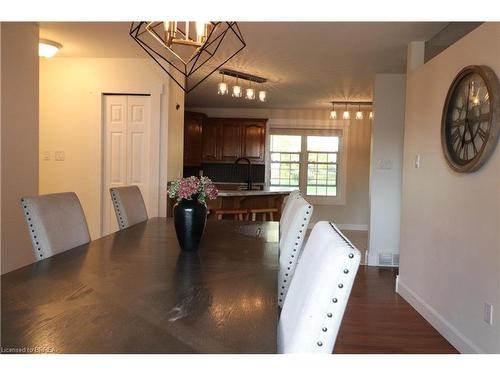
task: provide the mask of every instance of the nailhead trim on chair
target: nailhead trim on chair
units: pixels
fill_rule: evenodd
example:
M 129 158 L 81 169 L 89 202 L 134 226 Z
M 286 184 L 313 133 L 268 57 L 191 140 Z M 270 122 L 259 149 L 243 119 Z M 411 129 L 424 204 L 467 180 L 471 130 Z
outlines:
M 296 256 L 292 253 L 296 253 L 298 249 L 299 244 L 299 240 L 295 242 L 295 246 L 293 249 L 289 263 L 291 265 L 295 264 L 294 263 L 292 259 Z M 306 221 L 310 215 L 310 211 L 306 211 L 306 217 L 303 218 L 304 221 Z M 301 239 L 301 235 L 303 232 L 302 228 L 299 231 L 299 236 L 297 236 L 297 240 Z M 279 298 L 280 305 L 283 301 L 283 297 Z M 287 283 L 287 279 L 283 279 L 283 283 Z M 290 271 L 292 267 L 287 267 L 287 270 Z M 311 209 L 312 205 L 308 205 L 308 209 Z M 300 194 L 296 199 L 302 198 Z M 303 224 L 301 224 L 301 228 L 302 227 L 306 226 Z M 285 294 L 281 293 L 280 293 L 281 297 Z M 282 286 L 282 289 L 285 289 L 285 286 Z M 288 273 L 284 275 L 288 277 Z
M 42 249 L 37 240 L 37 235 L 34 229 L 33 228 L 33 224 L 31 223 L 31 219 L 29 211 L 24 199 L 22 197 L 21 201 L 23 208 L 24 213 L 29 225 L 30 230 L 29 230 L 32 243 L 34 243 L 38 254 L 39 258 L 42 259 L 44 258 L 44 254 Z
M 329 320 L 327 319 L 322 326 L 317 343 L 317 346 L 320 347 L 323 345 L 322 336 L 324 333 L 328 331 L 328 326 L 329 328 L 328 322 Z M 347 240 L 346 240 L 344 236 L 336 230 L 335 226 L 334 226 L 330 223 L 331 227 L 343 238 L 346 243 L 351 249 L 355 249 L 355 247 Z M 346 275 L 349 273 L 349 268 L 347 267 L 343 269 L 343 274 Z M 338 298 L 334 296 L 331 300 L 334 304 L 338 303 Z M 326 317 L 327 315 L 327 318 L 332 318 L 333 316 L 332 312 L 327 312 Z M 348 256 L 349 260 L 354 258 L 354 253 L 349 253 Z M 337 288 L 341 289 L 344 287 L 343 283 L 339 283 Z
M 333 223 L 329 222 L 330 225 L 335 231 L 343 240 L 351 249 L 355 249 L 355 248 L 350 241 L 346 238 L 344 234 L 337 229 Z M 351 254 L 348 256 L 352 258 L 354 255 L 355 254 Z
M 115 207 L 117 214 L 119 218 L 119 223 L 120 229 L 125 229 L 127 225 L 125 224 L 124 219 L 120 210 L 117 199 L 115 191 L 112 188 L 111 192 L 113 200 L 113 204 Z

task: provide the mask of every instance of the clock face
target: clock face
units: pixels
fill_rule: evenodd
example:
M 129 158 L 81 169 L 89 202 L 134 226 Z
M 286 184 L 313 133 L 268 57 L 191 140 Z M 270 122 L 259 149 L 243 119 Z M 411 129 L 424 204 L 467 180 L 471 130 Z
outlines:
M 492 153 L 498 141 L 499 127 L 499 95 L 500 87 L 497 76 L 490 68 L 482 66 L 471 66 L 462 70 L 457 76 L 450 87 L 443 112 L 442 129 L 442 144 L 444 153 L 449 165 L 458 172 L 471 172 L 480 168 Z

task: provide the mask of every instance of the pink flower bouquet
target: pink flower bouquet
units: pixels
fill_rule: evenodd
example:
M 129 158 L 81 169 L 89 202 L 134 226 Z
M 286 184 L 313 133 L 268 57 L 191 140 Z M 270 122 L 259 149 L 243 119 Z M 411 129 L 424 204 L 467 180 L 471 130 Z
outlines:
M 218 195 L 218 191 L 214 183 L 209 178 L 204 176 L 200 178 L 193 176 L 177 180 L 172 183 L 168 190 L 168 194 L 170 198 L 174 198 L 178 201 L 184 200 L 190 200 L 197 199 L 198 202 L 202 204 L 206 204 L 206 199 L 216 199 Z

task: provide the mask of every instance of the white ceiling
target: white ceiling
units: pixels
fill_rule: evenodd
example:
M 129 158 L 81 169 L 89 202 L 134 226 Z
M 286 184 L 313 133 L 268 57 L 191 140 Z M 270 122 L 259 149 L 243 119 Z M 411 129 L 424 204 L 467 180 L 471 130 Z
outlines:
M 429 40 L 449 23 L 443 22 L 406 22 L 402 23 L 380 22 L 292 22 L 240 22 L 240 28 L 247 44 L 246 48 L 224 67 L 268 78 L 268 102 L 264 103 L 216 95 L 219 74 L 215 74 L 190 93 L 186 99 L 188 107 L 256 107 L 279 108 L 328 108 L 330 100 L 372 100 L 373 78 L 376 73 L 404 73 L 406 65 L 406 49 L 408 42 L 416 40 Z M 144 53 L 128 34 L 130 24 L 117 22 L 93 23 L 40 23 L 40 37 L 50 39 L 63 44 L 59 57 L 145 57 Z

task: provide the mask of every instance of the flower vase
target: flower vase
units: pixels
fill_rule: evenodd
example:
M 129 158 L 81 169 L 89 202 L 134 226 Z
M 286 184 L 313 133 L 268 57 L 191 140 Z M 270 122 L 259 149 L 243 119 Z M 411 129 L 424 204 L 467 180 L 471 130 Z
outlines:
M 199 203 L 197 198 L 189 200 L 187 199 L 183 199 L 174 206 L 174 222 L 177 238 L 181 249 L 185 251 L 197 251 L 205 228 L 207 217 L 207 208 L 205 204 Z

